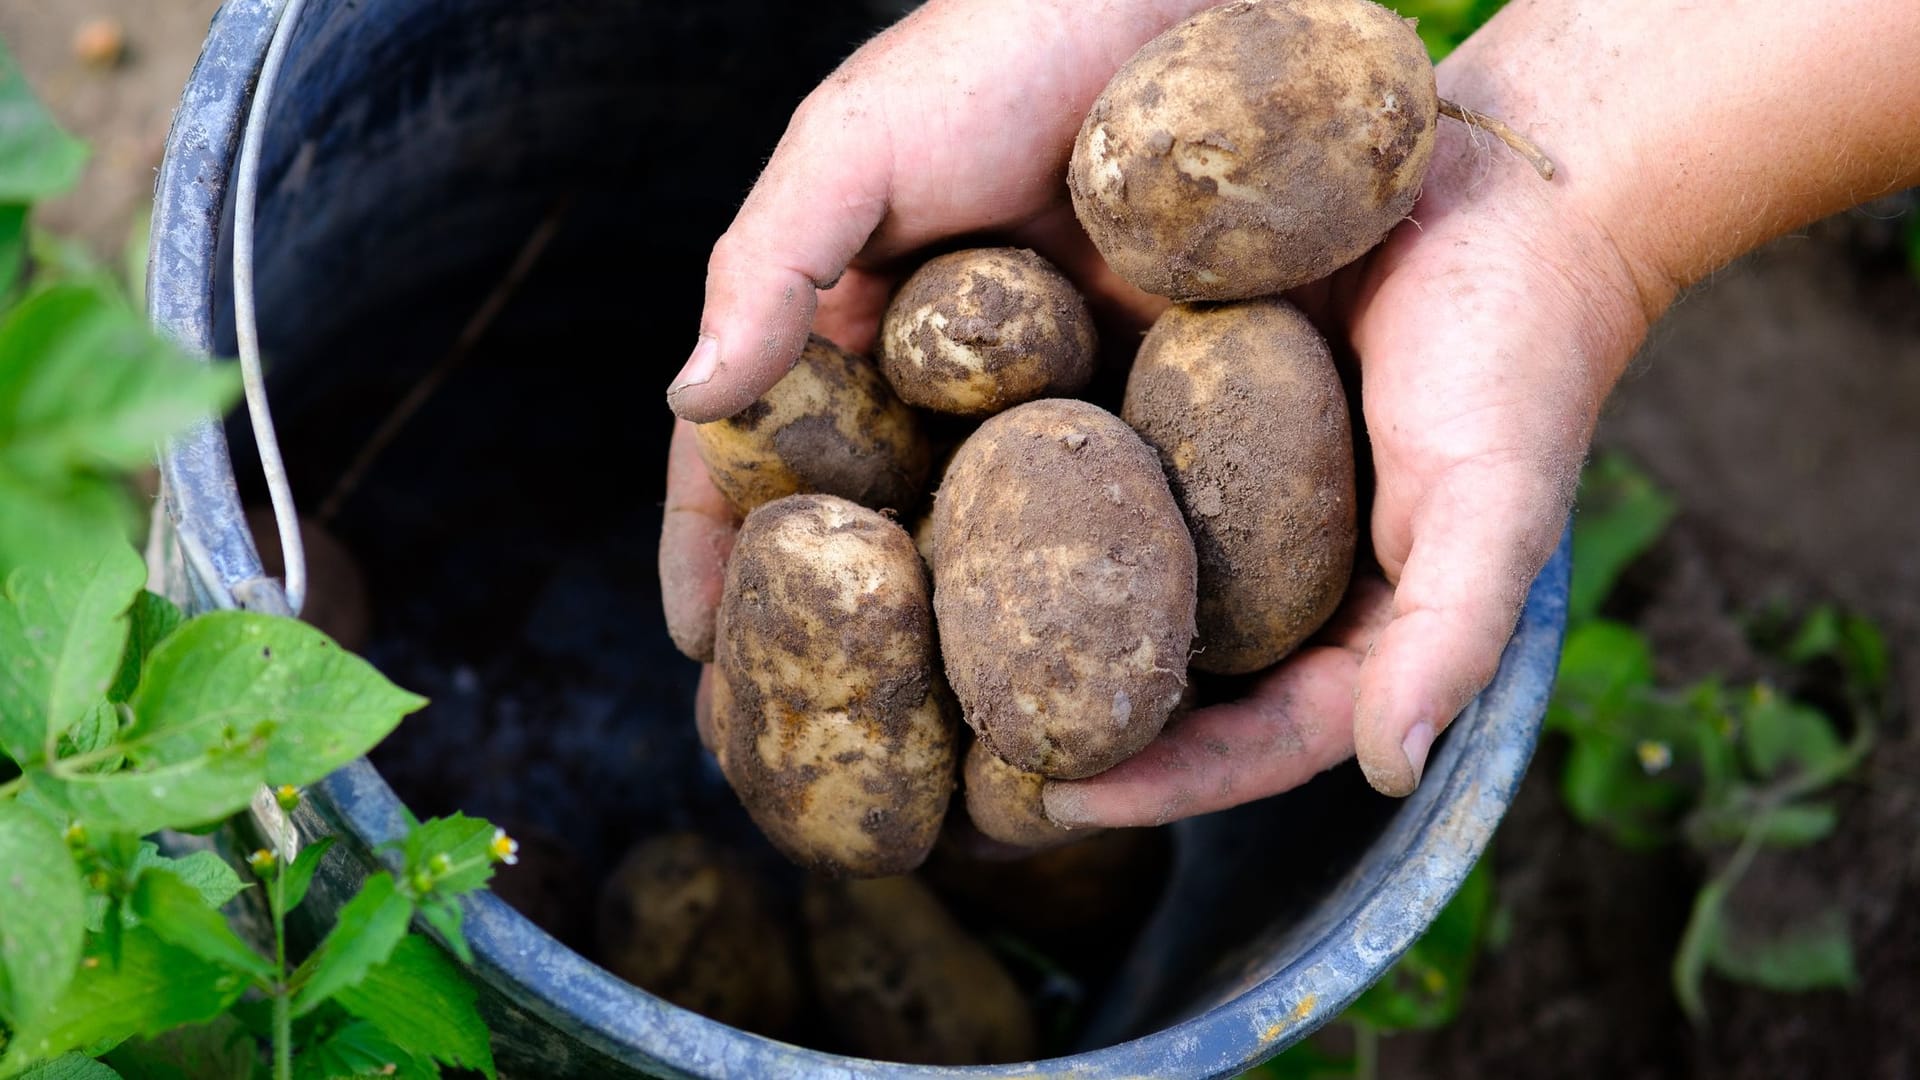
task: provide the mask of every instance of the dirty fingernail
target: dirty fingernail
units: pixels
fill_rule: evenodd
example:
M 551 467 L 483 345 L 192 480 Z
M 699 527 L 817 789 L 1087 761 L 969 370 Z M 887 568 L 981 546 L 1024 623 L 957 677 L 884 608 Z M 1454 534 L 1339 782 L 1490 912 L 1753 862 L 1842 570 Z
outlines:
M 719 356 L 717 339 L 703 334 L 699 338 L 689 359 L 668 389 L 668 395 L 672 396 L 691 387 L 702 385 L 712 379 L 717 370 Z
M 1080 828 L 1092 824 L 1087 815 L 1085 793 L 1077 788 L 1048 782 L 1043 789 L 1043 805 L 1046 816 L 1053 824 L 1065 828 Z
M 1403 740 L 1402 747 L 1411 768 L 1414 786 L 1418 785 L 1422 777 L 1431 746 L 1435 738 L 1435 730 L 1431 723 L 1422 721 L 1409 730 Z

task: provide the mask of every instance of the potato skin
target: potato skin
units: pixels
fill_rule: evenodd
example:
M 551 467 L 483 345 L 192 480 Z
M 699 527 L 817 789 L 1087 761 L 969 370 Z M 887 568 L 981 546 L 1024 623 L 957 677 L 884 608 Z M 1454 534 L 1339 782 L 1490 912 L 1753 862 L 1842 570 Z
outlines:
M 1346 397 L 1326 343 L 1304 315 L 1284 300 L 1271 298 L 1217 306 L 1176 305 L 1161 316 L 1144 340 L 1130 376 L 1122 416 L 1157 451 L 1193 537 L 1199 561 L 1198 639 L 1191 666 L 1211 673 L 1238 674 L 1265 669 L 1292 651 L 1334 613 L 1349 585 L 1357 537 L 1355 467 Z
M 910 876 L 875 880 L 810 883 L 803 900 L 811 967 L 821 1007 L 848 1052 L 876 1059 L 918 1064 L 965 1065 L 1025 1061 L 1035 1052 L 1035 1033 L 1031 1014 L 1013 979 L 986 948 L 968 936 L 927 887 Z
M 733 417 L 696 426 L 696 445 L 717 487 L 741 514 L 790 494 L 818 492 L 836 495 L 868 507 L 911 510 L 920 498 L 931 460 L 931 448 L 913 411 L 894 394 L 876 368 L 868 361 L 815 334 L 791 371 L 761 398 Z
M 1241 0 L 1201 12 L 1152 40 L 1122 67 L 1092 107 L 1075 143 L 1068 176 L 1076 214 L 1107 262 L 1121 277 L 1144 290 L 1178 300 L 1232 300 L 1272 294 L 1322 278 L 1374 247 L 1413 208 L 1432 154 L 1438 102 L 1431 60 L 1409 22 L 1369 0 Z
M 697 834 L 677 833 L 653 837 L 631 850 L 602 888 L 597 907 L 597 953 L 607 969 L 666 1000 L 728 1024 L 775 1037 L 788 1030 L 798 1007 L 798 983 L 792 938 L 765 902 L 766 891 L 741 865 Z
M 883 317 L 878 351 L 881 370 L 900 397 L 914 406 L 964 416 L 985 416 L 1036 398 L 1070 395 L 1088 384 L 1096 365 L 1096 333 L 1088 305 L 1063 274 L 1035 252 L 1017 247 L 963 250 L 931 259 L 910 276 L 893 298 Z
M 730 560 L 720 607 L 711 727 L 723 773 L 760 829 L 790 859 L 817 872 L 861 876 L 899 875 L 920 864 L 937 838 L 953 786 L 958 726 L 938 682 L 928 581 L 918 554 L 904 530 L 878 513 L 829 495 L 798 495 L 765 504 L 747 517 Z
M 973 730 L 1005 761 L 1023 770 L 1057 778 L 1080 778 L 1103 771 L 1138 751 L 1157 734 L 1181 696 L 1194 629 L 1196 566 L 1193 544 L 1153 452 L 1117 417 L 1083 401 L 1048 399 L 1016 407 L 985 422 L 958 452 L 937 495 L 934 512 L 935 604 L 946 673 Z
M 966 753 L 963 766 L 963 792 L 968 818 L 982 835 L 1001 843 L 1036 851 L 1054 847 L 1100 833 L 1100 828 L 1067 829 L 1053 823 L 1046 815 L 1041 797 L 1046 777 L 1008 765 L 977 739 Z

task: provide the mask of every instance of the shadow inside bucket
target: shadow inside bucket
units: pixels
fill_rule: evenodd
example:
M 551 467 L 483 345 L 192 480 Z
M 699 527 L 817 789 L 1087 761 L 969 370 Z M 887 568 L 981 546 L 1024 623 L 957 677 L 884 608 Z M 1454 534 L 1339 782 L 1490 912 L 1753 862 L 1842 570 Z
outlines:
M 478 342 L 391 442 L 328 523 L 364 569 L 374 621 L 366 655 L 396 682 L 433 702 L 373 754 L 374 764 L 419 815 L 466 811 L 499 821 L 523 839 L 525 863 L 502 877 L 498 890 L 565 944 L 590 951 L 594 891 L 629 844 L 668 829 L 696 829 L 750 851 L 771 878 L 792 883 L 698 745 L 691 718 L 696 669 L 666 637 L 655 567 L 669 420 L 662 390 L 692 344 L 707 256 L 799 99 L 893 5 L 665 4 L 580 0 L 542 4 L 371 0 L 320 7 L 299 34 L 263 162 L 258 298 L 282 443 L 302 508 L 316 512 L 391 410 L 444 358 L 534 231 L 554 221 L 553 239 Z M 1179 827 L 1174 886 L 1140 945 L 1115 940 L 1095 973 L 1113 985 L 1050 1050 L 1113 1043 L 1217 1003 L 1300 949 L 1317 907 L 1393 813 L 1347 766 L 1290 795 Z M 250 506 L 264 501 L 245 421 L 228 425 L 236 471 Z

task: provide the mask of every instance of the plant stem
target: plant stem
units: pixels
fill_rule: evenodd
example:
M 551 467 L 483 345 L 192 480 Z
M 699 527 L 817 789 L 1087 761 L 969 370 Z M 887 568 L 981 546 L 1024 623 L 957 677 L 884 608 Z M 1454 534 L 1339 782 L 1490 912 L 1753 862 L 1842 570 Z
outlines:
M 275 1080 L 291 1080 L 291 1034 L 290 989 L 287 984 L 285 933 L 285 867 L 275 866 L 271 890 L 271 898 L 275 943 L 275 959 L 278 977 L 273 992 L 273 1041 Z
M 1378 1074 L 1379 1033 L 1372 1023 L 1357 1021 L 1353 1023 L 1355 1047 L 1354 1069 L 1357 1080 L 1377 1080 Z

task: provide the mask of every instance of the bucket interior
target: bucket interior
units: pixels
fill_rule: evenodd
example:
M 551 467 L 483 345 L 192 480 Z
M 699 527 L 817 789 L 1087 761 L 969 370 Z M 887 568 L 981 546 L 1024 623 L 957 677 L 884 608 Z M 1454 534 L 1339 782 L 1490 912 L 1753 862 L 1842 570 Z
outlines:
M 619 0 L 311 0 L 283 75 L 262 165 L 257 298 L 280 439 L 302 509 L 315 513 L 386 418 L 445 358 L 535 231 L 551 223 L 553 239 L 472 348 L 445 376 L 327 523 L 363 570 L 373 618 L 365 654 L 397 682 L 433 701 L 372 756 L 381 773 L 420 816 L 462 810 L 496 820 L 524 841 L 526 861 L 502 880 L 499 891 L 563 943 L 592 956 L 592 897 L 628 845 L 663 830 L 695 828 L 750 853 L 772 878 L 791 877 L 755 832 L 696 739 L 691 715 L 697 668 L 666 637 L 655 565 L 670 418 L 662 391 L 693 343 L 707 257 L 801 97 L 868 34 L 899 14 L 899 3 L 641 3 Z M 1153 886 L 1142 913 L 1164 898 L 1144 933 L 1113 944 L 1094 968 L 1094 996 L 1044 1050 L 1058 1053 L 1133 1038 L 1215 1005 L 1297 957 L 1336 914 L 1327 898 L 1362 888 L 1360 855 L 1400 805 L 1373 796 L 1350 765 L 1286 796 L 1168 830 L 1175 890 Z M 239 420 L 229 426 L 236 472 L 249 506 L 265 503 L 248 431 Z

